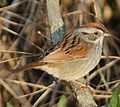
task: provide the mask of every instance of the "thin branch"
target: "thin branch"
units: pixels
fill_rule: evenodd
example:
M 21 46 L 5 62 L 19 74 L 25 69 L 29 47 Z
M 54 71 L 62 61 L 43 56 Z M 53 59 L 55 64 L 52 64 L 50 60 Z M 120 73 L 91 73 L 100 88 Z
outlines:
M 22 16 L 16 13 L 6 10 L 5 12 L 13 16 L 23 20 L 26 21 L 26 19 Z
M 18 96 L 17 95 L 11 88 L 8 84 L 1 79 L 0 78 L 0 83 L 12 96 L 17 99 Z
M 14 35 L 20 35 L 18 33 L 6 27 L 2 26 L 3 30 L 4 30 Z
M 113 84 L 120 83 L 120 80 L 114 80 L 116 81 L 107 82 L 106 84 L 110 85 Z M 104 87 L 105 84 L 102 84 L 98 86 L 98 88 L 103 87 Z
M 45 89 L 49 87 L 47 87 L 42 85 L 30 83 L 22 81 L 13 80 L 9 79 L 7 79 L 4 81 L 10 82 L 16 84 L 23 85 L 27 85 L 32 87 L 41 88 L 39 89 L 44 88 Z
M 44 91 L 48 89 L 49 88 L 44 88 L 42 89 L 41 89 L 37 91 L 27 94 L 19 96 L 18 97 L 17 99 L 21 99 L 25 97 L 31 96 L 32 94 L 32 96 Z
M 118 56 L 103 56 L 100 58 L 104 59 L 108 59 L 106 58 L 113 59 L 119 59 L 120 61 L 120 57 Z
M 5 63 L 11 61 L 16 60 L 22 57 L 14 57 L 16 58 L 11 58 L 6 60 L 0 61 L 0 64 Z
M 21 54 L 28 55 L 32 55 L 32 53 L 25 52 L 19 51 L 6 50 L 0 50 L 0 52 L 5 53 L 12 53 Z
M 7 19 L 3 17 L 0 17 L 0 20 L 11 24 L 17 26 L 23 26 L 23 24 L 20 24 Z
M 36 107 L 42 102 L 45 97 L 47 97 L 47 95 L 53 90 L 50 88 L 48 88 L 37 100 L 32 107 Z
M 110 62 L 104 66 L 97 70 L 88 77 L 88 81 L 89 81 L 97 75 L 98 73 L 103 71 L 104 70 L 105 70 L 110 67 L 114 65 L 119 59 L 116 59 Z
M 107 99 L 112 97 L 112 95 L 95 95 L 97 94 L 93 95 L 95 98 L 96 99 Z
M 22 0 L 24 1 L 14 3 L 14 4 L 1 8 L 0 7 L 0 12 L 13 8 L 27 1 L 28 0 Z

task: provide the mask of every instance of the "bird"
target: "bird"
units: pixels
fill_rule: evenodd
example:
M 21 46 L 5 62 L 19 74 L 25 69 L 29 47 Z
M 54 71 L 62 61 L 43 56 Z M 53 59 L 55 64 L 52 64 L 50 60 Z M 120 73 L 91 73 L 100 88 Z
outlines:
M 104 36 L 105 37 L 110 35 L 108 31 L 104 25 L 100 23 L 96 22 L 92 22 L 90 23 L 84 24 L 72 31 L 66 34 L 60 44 L 57 49 L 50 53 L 41 60 L 37 62 L 26 65 L 28 66 L 23 67 L 24 69 L 19 68 L 22 70 L 27 70 L 33 68 L 42 70 L 55 77 L 61 80 L 69 81 L 73 81 L 83 77 L 85 76 L 96 67 L 99 62 L 101 58 L 102 52 Z

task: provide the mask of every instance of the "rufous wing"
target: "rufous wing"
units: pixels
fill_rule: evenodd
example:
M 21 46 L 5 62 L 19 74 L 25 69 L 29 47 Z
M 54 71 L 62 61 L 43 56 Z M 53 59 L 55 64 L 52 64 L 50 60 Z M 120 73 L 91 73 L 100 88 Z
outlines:
M 82 59 L 87 57 L 87 56 L 90 52 L 92 48 L 92 46 L 86 43 L 83 42 L 73 47 L 71 47 L 71 48 L 67 50 L 68 49 L 65 50 L 61 48 L 61 47 L 54 51 L 44 58 L 44 61 L 50 62 L 59 61 L 74 60 L 72 59 L 81 58 Z

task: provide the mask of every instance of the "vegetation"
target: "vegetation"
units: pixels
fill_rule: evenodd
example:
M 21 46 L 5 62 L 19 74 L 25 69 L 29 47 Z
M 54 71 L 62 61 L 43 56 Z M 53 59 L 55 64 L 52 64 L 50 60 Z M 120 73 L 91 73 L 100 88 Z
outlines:
M 58 7 L 53 4 L 49 5 L 49 9 L 47 3 L 51 0 L 0 0 L 0 107 L 93 107 L 93 105 L 96 104 L 100 107 L 120 107 L 120 88 L 119 84 L 120 80 L 120 35 L 120 4 L 119 0 L 57 0 L 53 0 L 53 2 L 59 2 Z M 27 64 L 35 62 L 40 60 L 52 51 L 58 44 L 53 45 L 51 38 L 54 38 L 58 35 L 63 35 L 69 31 L 78 27 L 82 24 L 92 22 L 98 22 L 96 21 L 102 22 L 110 32 L 112 36 L 110 38 L 106 38 L 104 42 L 103 53 L 102 59 L 95 69 L 87 76 L 85 78 L 84 83 L 88 82 L 87 89 L 81 88 L 79 84 L 76 90 L 76 85 L 72 85 L 71 83 L 59 80 L 59 79 L 49 75 L 44 71 L 34 69 L 28 70 L 24 73 L 23 71 L 14 73 L 15 68 L 21 68 L 24 66 L 25 69 L 27 69 Z M 94 104 L 92 105 L 86 105 L 81 103 L 87 103 L 87 96 L 90 101 L 89 104 Z M 54 12 L 54 17 L 49 14 L 50 9 Z M 58 24 L 54 29 L 53 23 Z M 80 100 L 85 96 L 85 98 L 83 102 Z M 55 6 L 54 8 L 51 6 Z

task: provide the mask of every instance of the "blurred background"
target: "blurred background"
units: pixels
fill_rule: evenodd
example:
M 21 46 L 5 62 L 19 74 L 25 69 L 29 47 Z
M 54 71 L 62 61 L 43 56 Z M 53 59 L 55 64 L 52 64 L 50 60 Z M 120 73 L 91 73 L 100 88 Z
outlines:
M 88 81 L 90 86 L 95 90 L 92 94 L 98 107 L 120 107 L 120 103 L 119 98 L 120 90 L 119 86 L 120 78 L 120 32 L 120 0 L 59 0 L 60 15 L 55 23 L 61 23 L 64 25 L 59 27 L 51 33 L 51 23 L 49 23 L 49 18 L 54 16 L 48 16 L 48 10 L 51 6 L 48 9 L 47 5 L 47 0 L 0 0 L 0 107 L 78 107 L 76 99 L 71 89 L 71 87 L 64 82 L 47 74 L 46 72 L 32 69 L 31 72 L 24 72 L 17 73 L 12 75 L 11 70 L 21 66 L 21 67 L 30 63 L 35 62 L 43 58 L 53 50 L 55 46 L 51 38 L 57 35 L 62 35 L 71 30 L 77 28 L 82 24 L 92 22 L 102 22 L 109 31 L 112 36 L 104 40 L 103 55 L 101 60 L 99 64 L 89 75 L 85 77 Z M 59 14 L 55 12 L 56 16 L 54 18 Z M 60 27 L 63 30 L 59 30 Z M 63 24 L 61 20 L 61 19 L 63 20 Z M 56 84 L 53 82 L 56 81 Z M 52 88 L 48 87 L 52 86 Z

